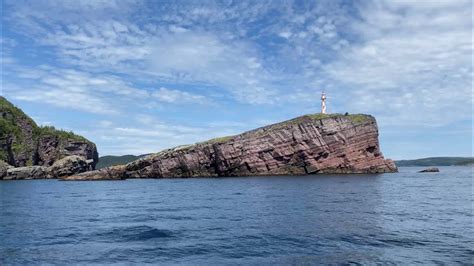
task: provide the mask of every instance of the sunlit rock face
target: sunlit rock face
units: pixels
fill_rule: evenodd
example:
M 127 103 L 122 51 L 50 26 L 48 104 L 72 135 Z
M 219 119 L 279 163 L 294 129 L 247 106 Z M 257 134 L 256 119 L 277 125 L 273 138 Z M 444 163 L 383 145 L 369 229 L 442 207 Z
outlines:
M 384 158 L 379 147 L 377 122 L 371 115 L 322 115 L 318 114 L 299 117 L 291 120 L 253 130 L 236 136 L 221 138 L 193 145 L 180 147 L 153 154 L 126 165 L 123 175 L 128 178 L 192 177 L 209 176 L 245 176 L 268 175 L 296 175 L 326 173 L 374 173 L 397 172 L 394 162 Z

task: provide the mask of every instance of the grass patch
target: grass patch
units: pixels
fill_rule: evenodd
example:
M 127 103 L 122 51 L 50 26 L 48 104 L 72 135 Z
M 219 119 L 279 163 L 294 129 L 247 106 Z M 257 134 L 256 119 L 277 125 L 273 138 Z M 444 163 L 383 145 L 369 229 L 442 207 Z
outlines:
M 235 136 L 225 136 L 223 137 L 219 137 L 208 140 L 204 142 L 198 144 L 210 144 L 221 143 L 226 142 L 232 139 Z
M 314 120 L 312 121 L 322 120 L 330 118 L 346 118 L 350 120 L 354 123 L 361 123 L 366 121 L 370 119 L 372 117 L 371 116 L 363 114 L 347 114 L 349 113 L 343 114 L 337 113 L 331 114 L 327 114 L 317 113 L 315 114 L 310 114 L 295 118 L 295 119 L 290 120 L 272 125 L 269 127 L 276 127 L 285 126 L 289 124 L 296 124 L 304 122 L 308 122 L 308 120 Z
M 71 131 L 59 130 L 57 129 L 53 126 L 42 126 L 40 127 L 36 127 L 34 130 L 34 135 L 37 139 L 38 138 L 42 136 L 55 136 L 62 140 L 68 140 L 83 141 L 88 142 L 88 140 L 80 135 L 76 135 L 75 133 Z
M 314 120 L 319 120 L 327 118 L 342 116 L 341 114 L 328 114 L 316 113 L 318 114 L 313 114 L 305 115 L 308 117 Z
M 354 123 L 358 123 L 367 122 L 365 121 L 369 120 L 370 116 L 362 114 L 355 114 L 353 115 L 349 115 L 345 116 L 347 117 Z
M 339 117 L 346 118 L 350 119 L 353 123 L 361 123 L 366 121 L 370 119 L 370 117 L 369 115 L 361 114 L 347 114 L 349 113 L 343 114 L 336 113 L 334 114 L 324 114 L 318 113 L 320 114 L 315 114 L 305 115 L 308 117 L 314 120 L 319 120 L 329 118 L 335 118 Z

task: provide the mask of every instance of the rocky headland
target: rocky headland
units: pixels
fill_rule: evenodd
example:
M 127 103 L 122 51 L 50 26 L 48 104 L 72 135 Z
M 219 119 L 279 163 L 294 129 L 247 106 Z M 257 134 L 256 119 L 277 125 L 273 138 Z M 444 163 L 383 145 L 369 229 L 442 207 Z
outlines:
M 159 178 L 249 176 L 274 175 L 297 175 L 331 173 L 377 173 L 396 172 L 397 168 L 392 160 L 385 159 L 380 150 L 378 139 L 378 130 L 375 118 L 369 115 L 358 114 L 354 115 L 324 114 L 305 115 L 294 119 L 248 131 L 238 135 L 213 139 L 200 143 L 181 146 L 145 156 L 126 164 L 107 167 L 98 170 L 94 170 L 98 160 L 96 145 L 82 136 L 49 127 L 40 127 L 29 117 L 4 98 L 0 96 L 0 179 L 8 180 L 17 179 L 33 179 L 56 178 L 63 180 L 120 180 L 130 178 Z
M 129 178 L 159 178 L 200 177 L 245 176 L 276 175 L 296 175 L 330 173 L 377 173 L 396 172 L 397 168 L 392 160 L 385 159 L 380 150 L 378 138 L 378 128 L 375 118 L 369 115 L 316 114 L 303 116 L 290 120 L 256 129 L 234 136 L 219 138 L 196 144 L 177 147 L 146 156 L 125 165 L 108 167 L 102 169 L 64 177 L 63 180 L 117 180 Z
M 56 178 L 68 175 L 72 175 L 95 169 L 95 166 L 98 160 L 98 152 L 95 144 L 81 136 L 61 130 L 57 130 L 53 127 L 40 127 L 27 115 L 4 98 L 0 96 L 0 179 L 26 179 L 49 178 Z

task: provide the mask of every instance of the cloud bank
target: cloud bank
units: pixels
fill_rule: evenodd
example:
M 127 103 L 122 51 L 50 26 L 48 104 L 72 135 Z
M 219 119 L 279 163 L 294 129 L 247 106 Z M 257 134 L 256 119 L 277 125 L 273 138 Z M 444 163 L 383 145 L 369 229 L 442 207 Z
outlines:
M 19 105 L 26 105 L 34 114 L 62 127 L 81 132 L 98 143 L 104 154 L 148 153 L 172 145 L 192 142 L 227 133 L 234 133 L 261 125 L 261 121 L 276 121 L 307 113 L 318 111 L 320 91 L 324 89 L 329 95 L 329 112 L 371 113 L 377 117 L 383 134 L 382 143 L 387 154 L 398 158 L 430 155 L 440 153 L 433 145 L 443 143 L 447 154 L 472 154 L 472 3 L 468 1 L 366 1 L 362 2 L 334 1 L 183 2 L 125 1 L 42 1 L 6 1 L 1 4 L 4 10 L 2 38 L 2 93 Z M 432 131 L 440 132 L 432 140 L 421 137 Z M 460 142 L 448 141 L 445 136 L 458 136 Z M 219 130 L 211 125 L 227 125 Z M 154 118 L 143 124 L 144 117 Z M 76 120 L 84 122 L 70 123 L 71 117 Z M 68 116 L 54 115 L 66 111 Z M 401 142 L 402 131 L 408 132 Z M 192 128 L 186 132 L 177 129 Z

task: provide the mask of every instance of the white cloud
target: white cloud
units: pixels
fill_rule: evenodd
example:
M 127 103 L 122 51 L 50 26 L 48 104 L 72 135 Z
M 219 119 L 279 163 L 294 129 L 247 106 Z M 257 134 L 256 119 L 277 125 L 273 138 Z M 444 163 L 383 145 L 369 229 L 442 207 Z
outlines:
M 29 9 L 21 5 L 9 16 L 24 32 L 41 44 L 53 47 L 58 57 L 63 63 L 76 66 L 87 72 L 100 72 L 105 69 L 140 79 L 178 83 L 196 83 L 208 85 L 224 90 L 237 101 L 253 104 L 272 104 L 279 93 L 292 93 L 278 84 L 280 80 L 293 77 L 285 72 L 285 68 L 296 70 L 318 59 L 313 55 L 308 56 L 307 52 L 315 47 L 309 42 L 314 39 L 315 34 L 303 29 L 304 23 L 317 19 L 322 30 L 321 34 L 336 36 L 338 21 L 333 15 L 328 14 L 321 19 L 321 8 L 319 3 L 303 14 L 296 13 L 292 3 L 260 3 L 212 4 L 188 3 L 184 5 L 180 3 L 172 4 L 164 3 L 153 10 L 159 12 L 153 16 L 158 20 L 166 23 L 140 23 L 130 20 L 126 15 L 138 10 L 147 13 L 141 7 L 142 3 L 134 1 L 111 1 L 110 3 L 89 1 L 55 5 L 53 1 L 47 1 L 42 5 L 33 4 Z M 293 45 L 282 50 L 282 54 L 292 51 L 283 57 L 295 61 L 290 63 L 263 57 L 257 42 L 258 38 L 266 38 L 268 34 L 279 34 L 286 38 L 290 38 L 291 32 L 296 32 L 298 39 Z M 266 26 L 261 29 L 255 26 L 266 12 L 281 12 L 282 19 L 270 28 Z M 248 42 L 249 28 L 254 28 L 257 39 Z M 336 37 L 334 41 L 334 49 L 341 49 L 342 45 Z M 85 17 L 77 16 L 90 10 Z M 301 79 L 295 78 L 300 84 L 305 82 Z M 338 6 L 334 4 L 333 9 L 338 10 Z M 234 23 L 226 23 L 231 18 Z M 284 65 L 272 65 L 276 62 Z M 308 62 L 304 63 L 306 57 Z
M 188 32 L 179 34 L 164 34 L 152 46 L 149 61 L 152 73 L 159 75 L 171 75 L 174 80 L 184 82 L 194 82 L 223 87 L 240 100 L 253 103 L 267 103 L 272 100 L 265 96 L 272 95 L 272 89 L 269 89 L 270 77 L 263 68 L 257 53 L 249 44 L 234 40 L 223 40 L 212 34 L 201 32 Z
M 405 2 L 378 3 L 362 9 L 363 22 L 355 25 L 354 32 L 359 33 L 361 41 L 343 50 L 336 60 L 324 66 L 325 71 L 334 83 L 346 88 L 342 92 L 335 89 L 329 92 L 344 101 L 346 108 L 362 112 L 376 113 L 384 125 L 426 125 L 439 126 L 456 120 L 472 118 L 468 107 L 472 105 L 472 58 L 472 37 L 468 6 L 464 2 L 452 3 L 447 8 L 446 3 L 438 5 L 412 5 Z
M 113 20 L 95 21 L 79 24 L 71 24 L 64 27 L 63 29 L 50 32 L 42 38 L 40 38 L 40 42 L 45 45 L 50 45 L 54 47 L 58 53 L 60 59 L 66 63 L 73 64 L 91 70 L 101 70 L 106 69 L 124 72 L 129 69 L 131 64 L 138 64 L 146 58 L 150 53 L 149 40 L 151 33 L 140 30 L 136 25 L 125 22 L 121 22 Z
M 64 108 L 68 108 L 99 114 L 114 114 L 117 112 L 115 108 L 101 100 L 79 92 L 67 91 L 55 88 L 41 87 L 37 87 L 41 92 L 30 90 L 26 90 L 18 91 L 14 94 L 5 93 L 15 99 L 26 101 L 45 103 Z
M 86 72 L 69 69 L 64 69 L 48 66 L 41 66 L 32 71 L 30 69 L 15 65 L 9 65 L 9 69 L 5 73 L 12 73 L 17 76 L 22 78 L 22 86 L 9 82 L 5 82 L 4 86 L 6 95 L 19 100 L 45 103 L 64 108 L 73 109 L 91 113 L 106 114 L 116 114 L 120 112 L 117 103 L 119 102 L 148 99 L 149 92 L 145 90 L 133 88 L 117 76 L 104 74 L 99 75 Z
M 291 37 L 292 35 L 293 34 L 289 31 L 283 31 L 278 34 L 278 35 L 283 38 L 287 39 Z
M 69 24 L 54 30 L 43 29 L 45 34 L 36 38 L 40 44 L 53 47 L 57 53 L 59 59 L 66 64 L 78 67 L 85 72 L 101 72 L 107 70 L 141 79 L 179 83 L 196 83 L 210 85 L 224 89 L 238 100 L 249 103 L 271 103 L 271 96 L 275 93 L 271 86 L 273 78 L 265 69 L 258 53 L 253 44 L 224 35 L 219 36 L 212 32 L 187 30 L 183 27 L 173 25 L 169 27 L 141 27 L 129 22 L 120 22 L 114 19 L 98 21 L 94 20 L 79 24 Z
M 12 49 L 2 49 L 2 92 L 16 98 L 92 113 L 109 115 L 120 113 L 123 123 L 106 116 L 95 134 L 111 140 L 105 146 L 116 152 L 144 149 L 150 151 L 209 138 L 216 128 L 209 125 L 202 127 L 178 126 L 155 119 L 153 115 L 138 115 L 142 111 L 164 113 L 172 103 L 203 104 L 199 108 L 206 109 L 208 103 L 224 103 L 234 107 L 243 103 L 256 105 L 267 111 L 277 107 L 285 112 L 302 113 L 317 111 L 319 103 L 318 94 L 324 87 L 329 95 L 330 111 L 372 113 L 378 118 L 379 124 L 398 130 L 407 126 L 438 126 L 461 120 L 472 120 L 472 1 L 367 1 L 348 4 L 337 1 L 315 1 L 306 3 L 304 8 L 292 1 L 215 3 L 189 2 L 163 2 L 156 6 L 153 2 L 133 1 L 94 1 L 56 1 L 6 2 L 5 7 L 11 7 L 2 19 L 7 29 L 30 39 L 32 44 L 17 41 L 17 45 L 26 45 L 35 53 L 46 53 L 27 62 Z M 49 66 L 33 65 L 38 59 L 45 60 Z M 178 112 L 186 112 L 181 105 L 171 108 Z M 113 135 L 120 139 L 120 145 L 112 142 Z M 245 129 L 236 124 L 231 129 Z M 227 135 L 219 131 L 216 136 Z
M 203 96 L 189 93 L 178 90 L 167 89 L 167 88 L 162 87 L 156 91 L 153 92 L 152 96 L 159 101 L 167 103 L 174 103 L 172 104 L 179 103 L 177 104 L 186 103 L 191 103 L 204 104 L 208 103 L 207 99 Z
M 100 136 L 95 138 L 100 144 L 99 151 L 101 155 L 112 154 L 116 155 L 133 154 L 137 155 L 142 154 L 151 153 L 181 145 L 205 141 L 212 138 L 237 134 L 243 130 L 228 129 L 232 125 L 239 127 L 246 126 L 240 124 L 215 122 L 201 126 L 192 126 L 176 123 L 164 122 L 151 115 L 140 114 L 135 117 L 130 117 L 130 122 L 136 121 L 141 124 L 135 125 L 121 121 L 119 126 L 115 123 L 104 123 L 100 122 L 101 127 L 94 127 L 77 131 L 77 133 L 87 136 Z

